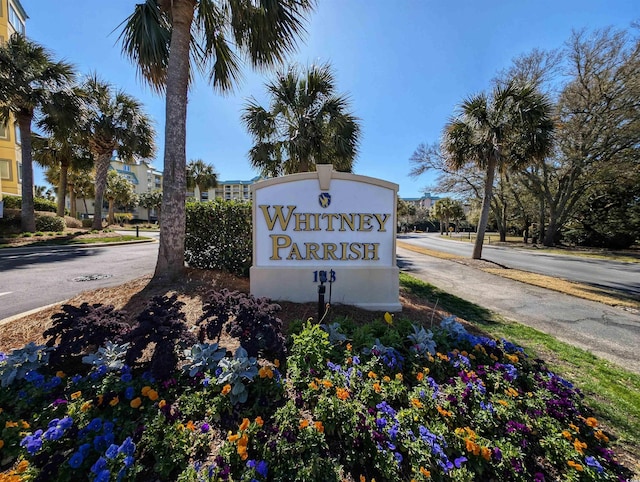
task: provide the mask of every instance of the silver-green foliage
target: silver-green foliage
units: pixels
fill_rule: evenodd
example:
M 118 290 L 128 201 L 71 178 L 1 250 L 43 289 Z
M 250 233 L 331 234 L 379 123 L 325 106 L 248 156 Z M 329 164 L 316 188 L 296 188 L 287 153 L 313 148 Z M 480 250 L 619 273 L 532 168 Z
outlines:
M 105 366 L 108 371 L 114 371 L 122 369 L 124 365 L 124 360 L 130 343 L 118 344 L 107 341 L 104 347 L 100 347 L 96 352 L 85 356 L 82 358 L 82 362 L 96 367 Z
M 247 352 L 244 348 L 239 347 L 236 351 L 233 359 L 228 358 L 224 358 L 220 361 L 219 366 L 222 370 L 216 381 L 219 384 L 231 384 L 231 390 L 229 394 L 231 403 L 233 404 L 246 402 L 248 395 L 247 387 L 245 381 L 251 381 L 258 374 L 257 361 L 256 357 L 248 357 Z
M 16 380 L 24 379 L 28 372 L 36 370 L 48 362 L 49 354 L 50 349 L 43 345 L 36 345 L 33 341 L 21 348 L 13 350 L 4 360 L 0 361 L 0 386 L 6 387 L 12 384 Z
M 218 366 L 219 362 L 224 358 L 226 351 L 224 348 L 220 348 L 217 343 L 210 344 L 208 343 L 198 343 L 183 352 L 188 364 L 184 367 L 185 371 L 188 371 L 190 377 L 194 377 L 198 373 L 202 373 L 215 370 Z

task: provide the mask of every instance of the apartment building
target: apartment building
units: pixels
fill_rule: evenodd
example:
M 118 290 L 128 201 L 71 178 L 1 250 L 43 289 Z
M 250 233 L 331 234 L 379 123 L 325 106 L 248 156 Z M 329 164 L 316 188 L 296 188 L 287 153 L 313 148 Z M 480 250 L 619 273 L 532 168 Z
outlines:
M 436 196 L 432 196 L 431 193 L 425 193 L 422 197 L 418 198 L 402 198 L 402 200 L 408 203 L 413 205 L 417 208 L 420 208 L 428 210 L 434 205 L 437 200 L 442 199 Z
M 22 168 L 19 129 L 14 119 L 10 118 L 9 122 L 5 125 L 0 124 L 0 201 L 4 195 L 21 195 Z M 19 0 L 0 0 L 0 43 L 5 42 L 14 32 L 26 33 L 26 21 L 28 17 Z
M 251 201 L 251 190 L 250 186 L 263 178 L 262 176 L 257 176 L 248 181 L 240 180 L 218 181 L 217 187 L 208 191 L 202 199 L 211 199 L 220 198 L 224 200 L 228 200 Z

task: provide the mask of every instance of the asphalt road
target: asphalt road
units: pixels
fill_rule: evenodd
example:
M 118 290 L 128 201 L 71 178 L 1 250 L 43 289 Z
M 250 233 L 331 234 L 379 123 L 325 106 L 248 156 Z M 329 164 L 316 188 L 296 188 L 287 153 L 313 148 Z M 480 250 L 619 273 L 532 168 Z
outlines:
M 636 373 L 640 373 L 640 357 L 638 350 L 640 343 L 640 312 L 609 306 L 499 277 L 455 262 L 419 254 L 405 249 L 397 249 L 398 264 L 402 270 L 449 293 L 498 313 L 507 318 L 535 328 L 569 344 L 579 347 Z
M 640 297 L 640 263 L 630 263 L 591 258 L 550 254 L 532 249 L 522 249 L 485 245 L 482 252 L 482 258 L 508 267 L 578 282 L 601 288 L 617 290 L 631 295 Z M 410 233 L 405 235 L 399 235 L 398 239 L 407 243 L 434 250 L 469 257 L 473 247 L 472 243 L 448 240 L 443 240 L 438 233 Z
M 0 320 L 37 308 L 65 300 L 87 290 L 119 285 L 125 282 L 153 271 L 156 263 L 158 248 L 157 242 L 114 246 L 88 247 L 17 248 L 0 250 Z

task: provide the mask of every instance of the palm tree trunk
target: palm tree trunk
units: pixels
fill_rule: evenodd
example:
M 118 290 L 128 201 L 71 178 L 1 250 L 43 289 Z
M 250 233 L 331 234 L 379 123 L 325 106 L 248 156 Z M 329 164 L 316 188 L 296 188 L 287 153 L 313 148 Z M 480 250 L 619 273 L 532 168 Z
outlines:
M 109 197 L 108 202 L 108 216 L 107 225 L 115 224 L 114 209 L 115 200 Z
M 495 156 L 491 154 L 488 161 L 484 186 L 484 190 L 480 217 L 477 232 L 477 234 L 472 255 L 472 259 L 481 259 L 484 237 L 488 221 L 493 188 L 493 184 L 495 175 L 495 169 L 497 164 L 497 160 Z
M 154 275 L 155 280 L 176 279 L 184 273 L 184 251 L 186 220 L 185 202 L 186 184 L 186 131 L 187 97 L 189 70 L 191 26 L 193 21 L 196 1 L 192 0 L 179 0 L 171 3 L 172 26 L 171 43 L 167 72 L 164 168 L 162 212 L 167 221 L 160 224 L 160 240 L 158 257 Z
M 76 197 L 75 189 L 73 184 L 68 184 L 69 193 L 70 201 L 70 216 L 74 218 L 77 218 Z
M 68 180 L 68 173 L 69 161 L 65 160 L 61 161 L 60 168 L 60 173 L 58 186 L 57 193 L 57 216 L 64 217 L 66 196 Z
M 112 155 L 112 151 L 105 153 L 99 155 L 96 163 L 95 186 L 95 193 L 94 216 L 92 229 L 97 230 L 102 230 L 102 207 L 104 195 L 104 191 L 106 186 L 108 169 L 109 169 L 110 161 Z
M 16 115 L 20 129 L 20 134 L 22 157 L 22 187 L 21 192 L 22 196 L 21 209 L 21 228 L 23 232 L 35 232 L 35 213 L 33 189 L 34 188 L 33 179 L 33 163 L 31 141 L 31 130 L 32 114 L 24 113 L 21 112 Z

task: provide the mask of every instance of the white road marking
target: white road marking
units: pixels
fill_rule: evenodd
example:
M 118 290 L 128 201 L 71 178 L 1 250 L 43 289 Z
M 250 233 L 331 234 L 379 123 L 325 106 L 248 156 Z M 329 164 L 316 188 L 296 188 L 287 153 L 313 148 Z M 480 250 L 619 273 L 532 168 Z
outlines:
M 0 292 L 0 296 L 11 294 L 13 292 Z

